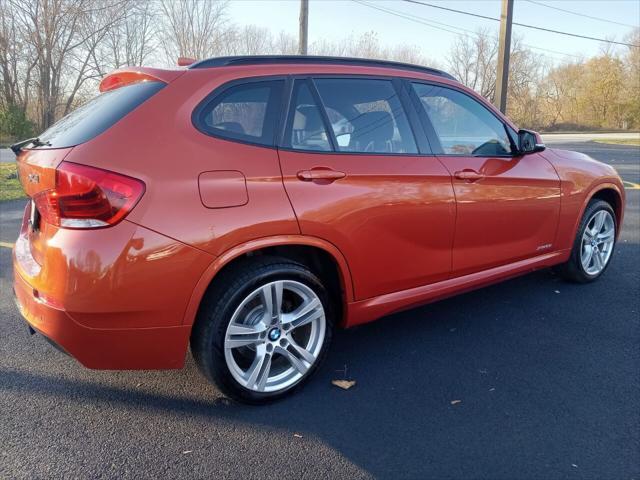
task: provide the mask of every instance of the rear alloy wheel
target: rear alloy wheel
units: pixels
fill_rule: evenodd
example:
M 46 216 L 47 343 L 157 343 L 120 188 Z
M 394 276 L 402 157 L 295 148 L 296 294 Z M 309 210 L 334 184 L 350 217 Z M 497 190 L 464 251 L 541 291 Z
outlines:
M 257 392 L 276 392 L 284 390 L 298 382 L 315 363 L 324 343 L 326 327 L 326 318 L 323 306 L 317 294 L 309 287 L 302 283 L 291 280 L 278 280 L 266 284 L 254 290 L 243 300 L 234 313 L 227 328 L 224 344 L 225 358 L 227 367 L 236 381 L 245 388 Z
M 609 264 L 615 247 L 616 233 L 616 221 L 614 211 L 607 202 L 600 200 L 592 200 L 587 207 L 577 233 L 569 261 L 558 268 L 559 273 L 568 280 L 585 283 L 595 280 L 605 271 Z
M 262 403 L 282 397 L 303 383 L 318 367 L 325 355 L 331 338 L 334 323 L 328 294 L 320 280 L 306 266 L 283 259 L 271 257 L 258 257 L 247 260 L 222 275 L 205 298 L 192 333 L 191 346 L 194 357 L 201 371 L 227 395 L 240 401 L 251 403 Z

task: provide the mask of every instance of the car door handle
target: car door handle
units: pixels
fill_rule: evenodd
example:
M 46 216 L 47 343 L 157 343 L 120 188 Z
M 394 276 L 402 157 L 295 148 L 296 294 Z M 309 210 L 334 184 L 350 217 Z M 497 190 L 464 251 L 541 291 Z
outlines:
M 345 177 L 346 173 L 329 169 L 319 168 L 315 168 L 310 170 L 303 170 L 298 172 L 297 175 L 298 178 L 303 181 L 326 180 L 334 181 Z
M 454 173 L 454 176 L 459 179 L 469 181 L 471 182 L 474 181 L 481 179 L 485 177 L 486 176 L 482 174 L 472 170 L 462 170 L 464 171 L 459 171 Z

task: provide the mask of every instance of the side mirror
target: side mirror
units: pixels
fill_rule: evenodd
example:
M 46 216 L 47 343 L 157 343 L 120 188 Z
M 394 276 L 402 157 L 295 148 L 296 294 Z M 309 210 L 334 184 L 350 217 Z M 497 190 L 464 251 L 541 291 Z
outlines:
M 543 151 L 546 147 L 538 133 L 533 131 L 521 129 L 518 133 L 518 143 L 519 153 L 523 155 Z

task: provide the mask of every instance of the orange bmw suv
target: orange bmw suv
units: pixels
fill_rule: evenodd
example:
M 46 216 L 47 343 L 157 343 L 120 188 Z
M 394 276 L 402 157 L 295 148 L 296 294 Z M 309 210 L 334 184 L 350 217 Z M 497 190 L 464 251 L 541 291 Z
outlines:
M 30 199 L 14 250 L 15 296 L 31 331 L 40 333 L 87 367 L 99 369 L 181 369 L 189 345 L 202 373 L 230 397 L 256 404 L 289 394 L 313 374 L 326 354 L 335 328 L 363 324 L 385 315 L 555 264 L 568 279 L 585 283 L 600 277 L 610 262 L 623 217 L 624 188 L 614 169 L 576 152 L 546 149 L 537 133 L 520 129 L 482 98 L 442 71 L 398 63 L 340 57 L 214 57 L 179 69 L 125 68 L 104 77 L 99 88 L 103 92 L 37 137 L 14 145 L 21 182 Z

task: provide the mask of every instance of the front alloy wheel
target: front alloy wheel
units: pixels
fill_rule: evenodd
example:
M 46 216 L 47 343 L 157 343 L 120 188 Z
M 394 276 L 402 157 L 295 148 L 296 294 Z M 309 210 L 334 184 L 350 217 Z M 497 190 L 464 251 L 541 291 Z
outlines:
M 581 260 L 582 267 L 587 274 L 595 276 L 602 272 L 608 263 L 613 250 L 615 237 L 615 223 L 611 214 L 606 210 L 600 210 L 591 216 L 587 224 L 582 237 Z
M 593 281 L 600 277 L 609 265 L 615 246 L 617 224 L 614 210 L 609 203 L 595 198 L 588 205 L 579 226 L 569 260 L 564 264 L 557 267 L 557 271 L 565 278 L 573 282 L 585 283 Z

